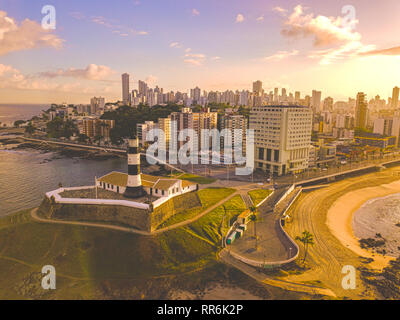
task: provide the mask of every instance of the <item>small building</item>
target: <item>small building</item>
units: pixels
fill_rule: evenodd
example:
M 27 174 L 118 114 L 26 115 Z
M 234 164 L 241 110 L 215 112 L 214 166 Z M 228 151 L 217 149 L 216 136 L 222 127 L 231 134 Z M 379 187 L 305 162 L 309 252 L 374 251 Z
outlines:
M 141 178 L 141 184 L 145 192 L 149 195 L 157 197 L 166 197 L 173 196 L 197 190 L 198 185 L 189 181 L 177 179 L 172 179 L 144 174 L 140 174 Z M 125 193 L 128 181 L 128 174 L 117 172 L 112 172 L 96 180 L 97 182 L 97 186 L 106 190 L 122 194 Z

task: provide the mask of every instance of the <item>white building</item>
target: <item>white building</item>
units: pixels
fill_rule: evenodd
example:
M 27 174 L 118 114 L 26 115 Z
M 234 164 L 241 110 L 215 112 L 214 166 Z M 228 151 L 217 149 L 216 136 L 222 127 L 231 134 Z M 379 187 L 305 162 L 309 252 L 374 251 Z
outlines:
M 144 190 L 147 194 L 158 198 L 165 197 L 171 197 L 190 192 L 198 190 L 198 185 L 189 181 L 177 179 L 171 179 L 160 177 L 143 174 L 141 174 L 141 184 Z M 97 187 L 124 195 L 128 182 L 128 174 L 117 172 L 111 172 L 97 180 Z
M 121 75 L 122 81 L 122 100 L 125 105 L 129 105 L 130 103 L 130 99 L 129 82 L 129 74 L 125 73 Z
M 312 121 L 313 114 L 310 108 L 299 106 L 266 106 L 262 107 L 254 107 L 251 112 L 250 119 L 250 129 L 255 129 L 255 168 L 270 172 L 276 175 L 281 175 L 293 172 L 294 173 L 300 172 L 308 167 L 309 152 L 311 143 Z

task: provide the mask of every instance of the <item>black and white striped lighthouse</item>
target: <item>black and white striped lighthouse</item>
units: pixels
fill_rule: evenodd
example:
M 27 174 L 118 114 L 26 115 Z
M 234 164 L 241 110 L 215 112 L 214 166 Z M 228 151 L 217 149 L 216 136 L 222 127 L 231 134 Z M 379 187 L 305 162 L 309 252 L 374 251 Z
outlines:
M 143 189 L 141 181 L 140 168 L 140 154 L 138 150 L 138 139 L 134 138 L 129 140 L 128 151 L 127 149 L 128 161 L 128 176 L 126 190 L 124 194 L 125 197 L 134 198 L 141 197 L 145 195 L 145 191 Z

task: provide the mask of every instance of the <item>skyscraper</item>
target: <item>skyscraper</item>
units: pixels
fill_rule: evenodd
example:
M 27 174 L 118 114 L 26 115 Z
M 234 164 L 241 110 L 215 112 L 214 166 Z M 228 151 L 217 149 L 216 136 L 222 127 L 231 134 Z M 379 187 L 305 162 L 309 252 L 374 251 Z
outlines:
M 311 106 L 313 109 L 314 113 L 318 113 L 320 112 L 321 98 L 321 91 L 312 90 L 312 97 Z
M 357 95 L 355 111 L 355 127 L 361 129 L 366 129 L 367 125 L 368 109 L 366 98 L 366 96 L 363 92 L 359 92 Z
M 324 99 L 323 108 L 324 111 L 333 111 L 333 98 L 329 97 L 328 97 Z
M 93 114 L 100 114 L 103 110 L 104 112 L 105 100 L 105 99 L 101 97 L 92 97 L 90 101 L 90 113 Z
M 400 89 L 398 87 L 394 87 L 393 89 L 392 100 L 391 105 L 392 109 L 397 109 L 399 106 L 399 93 Z
M 301 96 L 301 93 L 298 91 L 296 91 L 295 94 L 295 103 L 298 104 L 299 104 Z
M 199 87 L 195 87 L 197 88 L 191 89 L 191 94 L 190 94 L 192 101 L 193 99 L 193 104 L 199 104 L 200 102 L 201 93 L 201 89 Z
M 125 105 L 129 105 L 130 103 L 130 99 L 129 82 L 129 74 L 125 73 L 123 74 L 122 75 L 122 100 Z
M 147 83 L 143 81 L 139 80 L 138 83 L 138 89 L 139 95 L 144 96 L 146 96 L 147 95 L 148 87 Z
M 256 80 L 258 81 L 253 82 L 253 93 L 257 95 L 261 96 L 263 92 L 262 83 L 260 80 Z

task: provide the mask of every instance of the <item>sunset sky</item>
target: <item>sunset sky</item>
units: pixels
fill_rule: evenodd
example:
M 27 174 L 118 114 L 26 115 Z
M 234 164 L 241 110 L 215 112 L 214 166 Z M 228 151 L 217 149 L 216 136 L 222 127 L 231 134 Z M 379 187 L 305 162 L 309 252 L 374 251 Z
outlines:
M 321 90 L 323 98 L 330 95 L 337 100 L 356 96 L 358 91 L 365 91 L 370 98 L 378 94 L 387 99 L 394 86 L 400 86 L 400 0 L 366 1 L 326 1 L 306 0 L 302 1 L 246 0 L 118 0 L 111 1 L 93 0 L 44 0 L 0 0 L 0 103 L 88 103 L 91 96 L 104 96 L 108 102 L 121 99 L 120 73 L 128 72 L 131 76 L 131 89 L 137 88 L 137 80 L 145 80 L 166 90 L 185 91 L 198 85 L 202 90 L 251 89 L 251 81 L 262 80 L 267 91 L 276 87 L 284 87 L 291 91 L 300 90 L 303 97 L 314 89 Z M 41 27 L 43 5 L 53 5 L 56 10 L 56 30 L 48 31 Z M 342 13 L 342 7 L 352 5 L 355 9 L 355 22 L 346 17 L 350 12 Z

